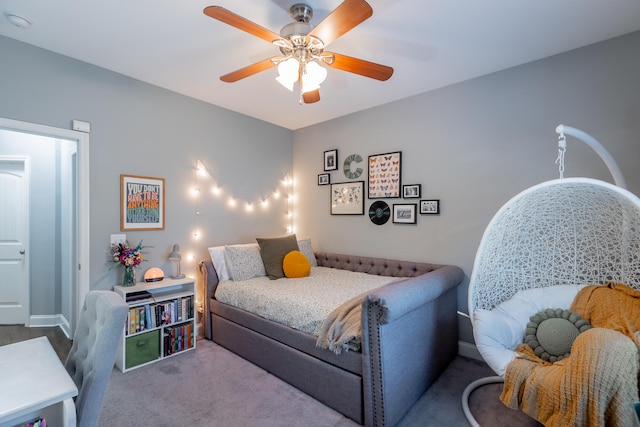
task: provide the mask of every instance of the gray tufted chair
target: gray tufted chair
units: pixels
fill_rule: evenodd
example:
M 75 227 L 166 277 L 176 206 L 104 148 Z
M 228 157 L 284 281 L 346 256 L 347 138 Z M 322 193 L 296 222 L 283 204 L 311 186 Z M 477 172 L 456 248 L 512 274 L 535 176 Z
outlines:
M 77 422 L 79 427 L 93 427 L 98 425 L 104 395 L 114 364 L 119 342 L 127 316 L 129 306 L 116 293 L 109 291 L 90 291 L 87 295 L 79 317 L 71 348 L 65 363 L 65 367 L 75 382 L 79 391 L 75 401 Z

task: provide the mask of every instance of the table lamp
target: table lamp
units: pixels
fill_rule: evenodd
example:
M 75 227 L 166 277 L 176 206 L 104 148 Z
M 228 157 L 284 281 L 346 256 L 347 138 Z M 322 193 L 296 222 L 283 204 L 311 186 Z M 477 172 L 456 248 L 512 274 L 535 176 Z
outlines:
M 185 275 L 181 273 L 180 267 L 181 263 L 181 259 L 180 248 L 178 244 L 174 244 L 173 249 L 169 255 L 168 258 L 169 261 L 176 261 L 177 265 L 177 274 L 170 276 L 173 279 L 181 279 L 185 278 Z

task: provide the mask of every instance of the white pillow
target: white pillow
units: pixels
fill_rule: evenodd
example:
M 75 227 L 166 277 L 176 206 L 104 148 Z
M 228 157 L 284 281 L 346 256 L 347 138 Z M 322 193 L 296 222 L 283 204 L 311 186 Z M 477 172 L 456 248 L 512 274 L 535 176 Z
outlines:
M 218 275 L 219 281 L 228 280 L 243 280 L 241 279 L 233 279 L 230 270 L 226 247 L 241 248 L 256 248 L 259 257 L 259 247 L 257 243 L 251 243 L 249 244 L 244 244 L 209 247 L 208 250 L 215 269 Z M 311 238 L 298 240 L 299 250 L 308 258 L 312 267 L 317 267 L 317 261 L 313 252 Z M 261 257 L 260 258 L 260 265 L 255 265 L 250 269 L 255 274 L 260 274 L 260 276 L 251 276 L 254 277 L 260 277 L 266 275 Z M 254 252 L 249 249 L 254 265 L 256 260 Z M 240 273 L 239 277 L 244 276 Z
M 227 280 L 231 279 L 229 273 L 226 263 L 225 254 L 225 246 L 219 246 L 215 247 L 209 247 L 208 250 L 213 264 L 215 269 L 218 276 L 219 281 Z
M 508 300 L 500 304 L 492 310 L 476 309 L 473 314 L 474 322 L 473 328 L 476 346 L 486 362 L 498 375 L 503 376 L 508 364 L 517 355 L 513 350 L 524 341 L 525 330 L 530 317 L 540 311 L 550 308 L 569 309 L 578 292 L 585 285 L 557 285 L 543 288 L 536 288 L 520 291 Z
M 507 366 L 514 358 L 516 354 L 513 350 L 523 341 L 525 329 L 516 320 L 500 311 L 496 310 L 492 310 L 478 309 L 473 312 L 474 324 L 473 329 L 476 346 L 478 350 L 491 369 L 498 375 L 503 376 Z
M 253 278 L 266 276 L 266 273 L 258 244 L 254 244 L 236 245 L 229 245 L 225 246 L 225 259 L 231 280 L 238 281 L 245 280 Z
M 303 253 L 308 259 L 312 267 L 317 267 L 317 261 L 313 252 L 312 248 L 311 239 L 307 238 L 308 239 L 298 240 L 299 251 Z

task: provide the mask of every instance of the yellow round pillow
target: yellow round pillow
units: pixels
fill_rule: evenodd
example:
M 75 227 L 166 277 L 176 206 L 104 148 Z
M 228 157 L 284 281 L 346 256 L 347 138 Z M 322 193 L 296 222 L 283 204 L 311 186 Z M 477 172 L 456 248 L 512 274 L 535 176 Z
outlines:
M 295 250 L 287 253 L 283 259 L 283 269 L 284 273 L 287 278 L 298 278 L 305 277 L 309 276 L 311 267 L 310 263 L 306 256 L 299 251 Z

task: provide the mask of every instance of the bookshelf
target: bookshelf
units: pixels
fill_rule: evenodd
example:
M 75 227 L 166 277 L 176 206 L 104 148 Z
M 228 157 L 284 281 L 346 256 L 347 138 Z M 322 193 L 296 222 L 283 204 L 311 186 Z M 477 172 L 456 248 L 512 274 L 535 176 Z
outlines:
M 196 345 L 196 322 L 195 279 L 187 278 L 183 279 L 166 279 L 156 282 L 142 282 L 130 287 L 114 286 L 114 291 L 124 299 L 129 305 L 129 313 L 119 345 L 116 361 L 116 367 L 124 372 L 194 349 Z

